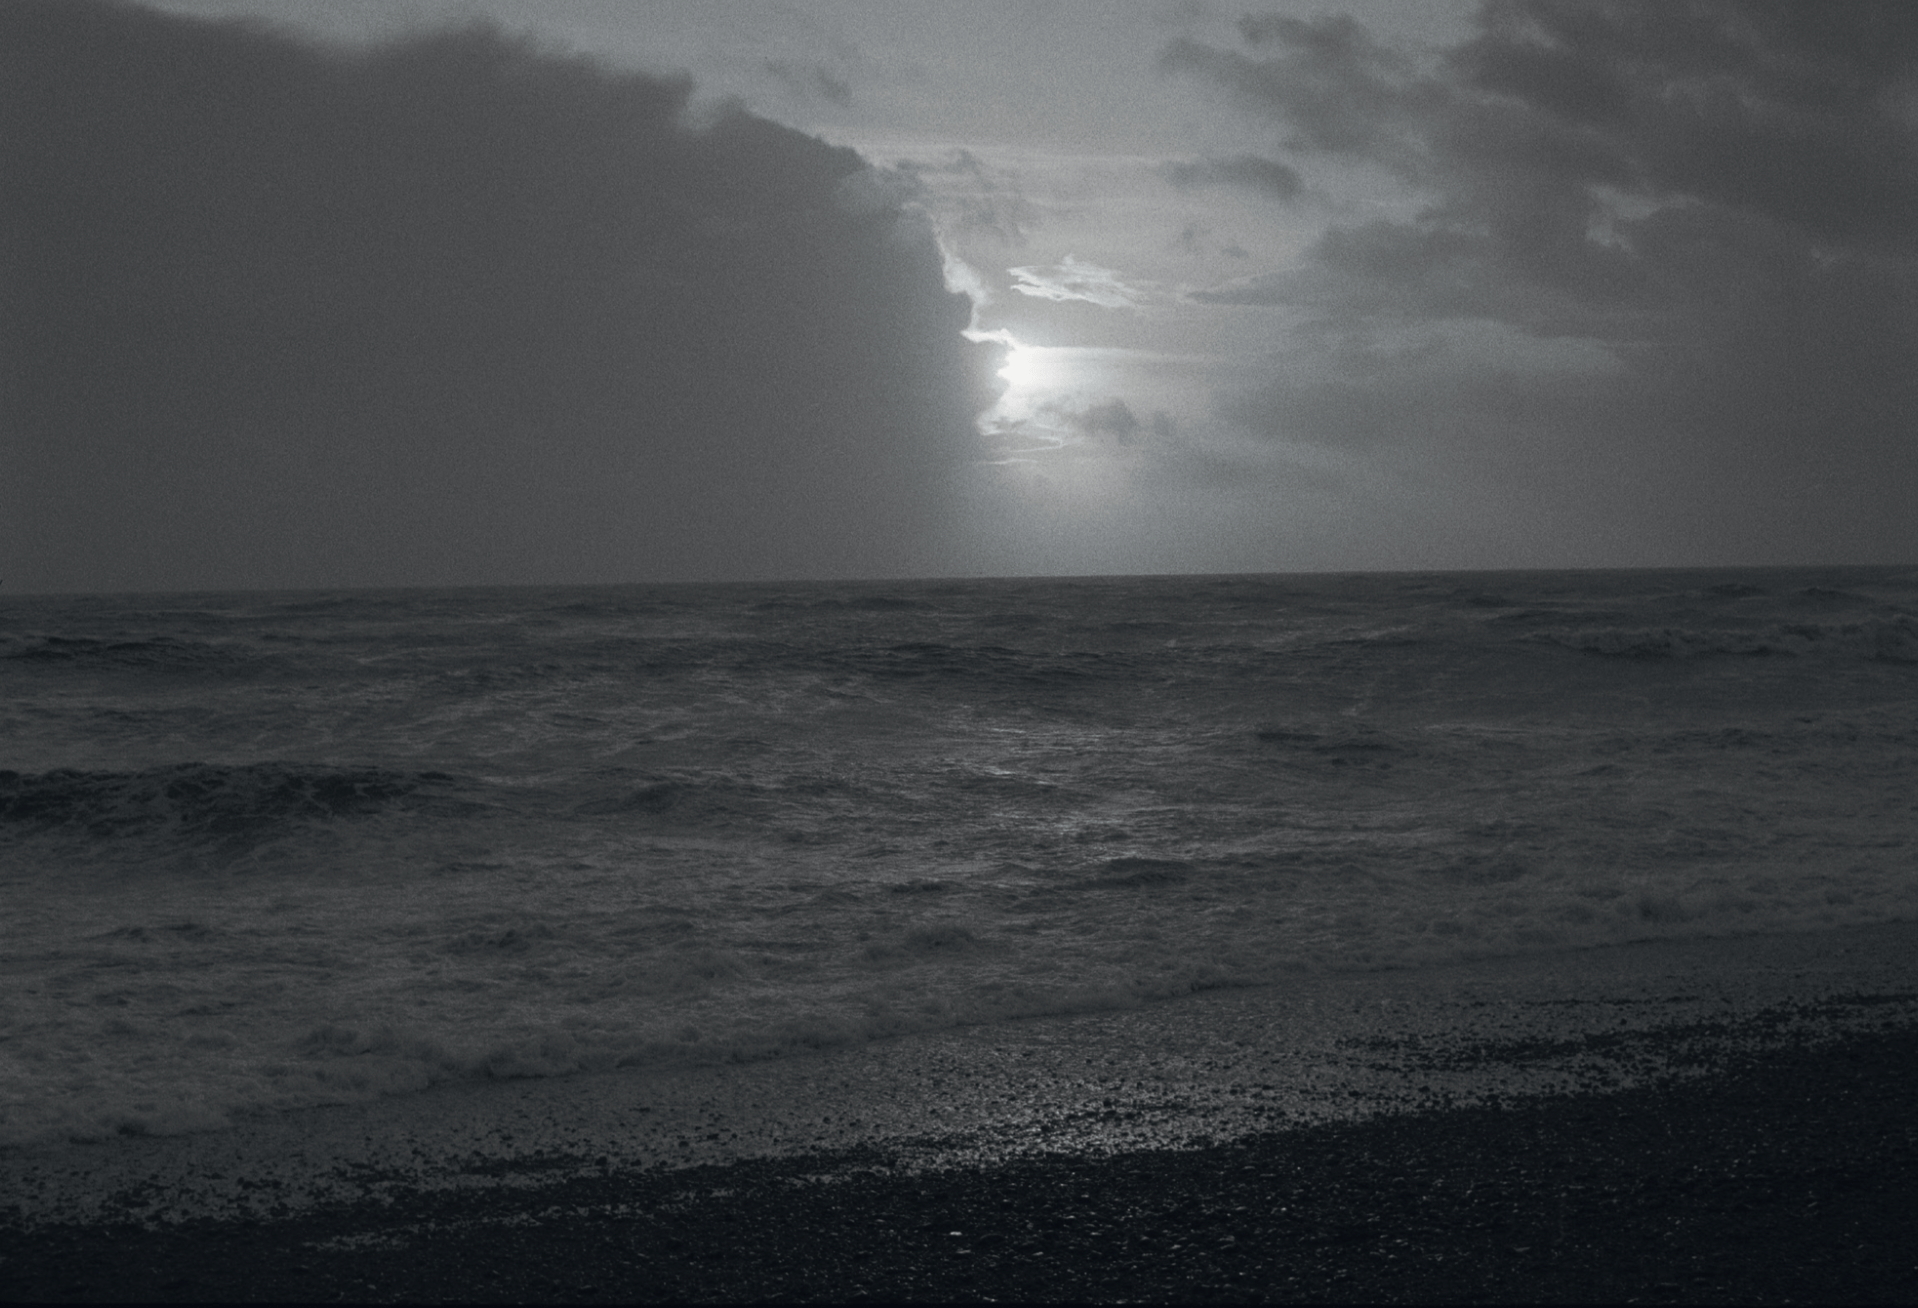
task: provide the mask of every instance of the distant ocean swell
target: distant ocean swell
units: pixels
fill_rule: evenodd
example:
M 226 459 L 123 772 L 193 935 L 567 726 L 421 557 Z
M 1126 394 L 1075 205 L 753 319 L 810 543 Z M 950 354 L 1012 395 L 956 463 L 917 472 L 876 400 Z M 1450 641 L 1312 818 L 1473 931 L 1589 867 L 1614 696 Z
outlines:
M 4 637 L 6 771 L 0 771 L 0 1144 L 213 1128 L 239 1115 L 407 1093 L 439 1081 L 760 1058 L 966 1023 L 1143 1004 L 1209 987 L 1283 983 L 1301 969 L 1395 967 L 1655 937 L 1804 929 L 1918 916 L 1918 671 L 1908 654 L 1918 582 L 1905 574 L 1852 569 L 1814 596 L 1803 575 L 1543 574 L 1492 579 L 1282 578 L 233 597 L 23 603 Z
M 373 813 L 415 799 L 424 787 L 441 787 L 454 779 L 442 773 L 404 773 L 375 769 L 354 770 L 269 763 L 242 767 L 183 764 L 128 773 L 92 772 L 70 769 L 27 775 L 0 769 L 0 824 L 42 833 L 71 832 L 91 837 L 128 837 L 137 833 L 149 842 L 200 837 L 224 840 L 267 832 L 296 821 L 324 821 Z
M 1895 618 L 1846 623 L 1808 623 L 1776 624 L 1754 631 L 1734 629 L 1692 630 L 1665 628 L 1596 628 L 1538 633 L 1538 637 L 1575 649 L 1610 655 L 1681 658 L 1726 655 L 1846 656 L 1918 664 L 1918 621 L 1901 615 Z

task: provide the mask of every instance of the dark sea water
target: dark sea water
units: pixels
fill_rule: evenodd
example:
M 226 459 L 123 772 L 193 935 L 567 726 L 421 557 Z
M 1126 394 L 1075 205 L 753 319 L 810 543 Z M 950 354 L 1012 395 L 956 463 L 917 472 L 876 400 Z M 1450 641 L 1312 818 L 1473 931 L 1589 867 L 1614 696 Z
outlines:
M 1285 983 L 1302 970 L 1404 967 L 1649 938 L 1797 931 L 1918 916 L 1918 571 L 1827 569 L 1178 578 L 26 598 L 0 603 L 0 1145 L 216 1128 L 236 1115 L 405 1094 L 438 1081 L 766 1057 L 964 1023 L 1138 1005 L 1208 987 Z

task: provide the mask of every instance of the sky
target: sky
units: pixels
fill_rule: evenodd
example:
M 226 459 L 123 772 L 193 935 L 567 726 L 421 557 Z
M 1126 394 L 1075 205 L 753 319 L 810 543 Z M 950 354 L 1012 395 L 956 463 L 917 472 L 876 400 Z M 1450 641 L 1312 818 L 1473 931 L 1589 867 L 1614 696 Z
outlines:
M 0 22 L 0 576 L 9 592 L 868 577 L 1914 562 L 1918 540 L 1918 7 L 1905 3 L 1215 3 L 1210 0 L 687 0 L 12 0 Z

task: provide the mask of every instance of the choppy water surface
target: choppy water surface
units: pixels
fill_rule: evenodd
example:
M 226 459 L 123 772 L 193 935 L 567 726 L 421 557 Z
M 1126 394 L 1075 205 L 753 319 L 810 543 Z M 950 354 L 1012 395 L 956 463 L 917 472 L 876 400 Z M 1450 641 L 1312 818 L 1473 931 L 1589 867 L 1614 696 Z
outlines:
M 1664 936 L 1790 930 L 1918 916 L 1918 572 L 1849 569 L 1005 581 L 12 599 L 0 614 L 0 1144 L 216 1127 L 236 1114 L 403 1093 L 438 1080 L 758 1056 L 963 1022 L 1136 1004 L 1202 987 L 1279 981 L 1298 968 L 1374 968 Z

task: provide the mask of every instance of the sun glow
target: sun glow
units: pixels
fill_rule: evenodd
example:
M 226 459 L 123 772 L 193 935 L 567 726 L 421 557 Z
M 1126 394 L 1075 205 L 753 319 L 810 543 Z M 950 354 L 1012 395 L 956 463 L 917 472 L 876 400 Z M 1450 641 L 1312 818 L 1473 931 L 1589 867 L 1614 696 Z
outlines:
M 1044 387 L 1053 381 L 1056 370 L 1047 350 L 1043 347 L 1026 346 L 1013 342 L 1004 365 L 997 373 L 1015 391 L 1028 391 Z

